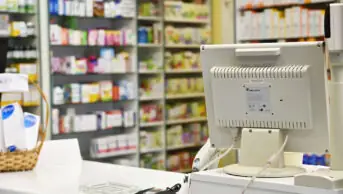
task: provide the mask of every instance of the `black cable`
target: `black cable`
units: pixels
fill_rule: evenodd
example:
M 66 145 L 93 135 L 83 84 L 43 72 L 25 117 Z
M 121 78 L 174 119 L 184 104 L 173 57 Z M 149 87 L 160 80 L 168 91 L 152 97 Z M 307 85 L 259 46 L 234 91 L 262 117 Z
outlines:
M 182 185 L 178 183 L 179 184 L 175 184 L 173 187 L 169 188 L 168 186 L 167 191 L 176 192 L 180 191 L 180 190 L 182 186 Z

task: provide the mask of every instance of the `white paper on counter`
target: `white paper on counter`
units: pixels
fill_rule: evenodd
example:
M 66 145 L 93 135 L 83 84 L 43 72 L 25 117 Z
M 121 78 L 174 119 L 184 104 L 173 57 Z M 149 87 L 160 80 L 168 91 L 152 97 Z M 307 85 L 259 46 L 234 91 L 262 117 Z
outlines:
M 3 92 L 26 92 L 29 90 L 28 77 L 27 75 L 23 74 L 19 74 L 3 73 L 5 74 L 0 74 L 0 93 Z

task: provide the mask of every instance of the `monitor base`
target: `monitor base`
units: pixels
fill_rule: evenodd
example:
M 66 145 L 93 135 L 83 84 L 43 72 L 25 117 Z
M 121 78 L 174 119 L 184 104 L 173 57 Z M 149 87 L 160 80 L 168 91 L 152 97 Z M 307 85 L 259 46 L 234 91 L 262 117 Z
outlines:
M 294 184 L 297 186 L 301 186 L 319 188 L 333 190 L 339 189 L 343 189 L 343 171 L 335 171 L 327 169 L 321 169 L 323 170 L 318 170 L 315 172 L 313 172 L 302 174 L 295 176 Z
M 258 178 L 276 178 L 291 177 L 296 175 L 302 173 L 306 172 L 306 170 L 302 168 L 298 167 L 294 167 L 286 166 L 288 167 L 280 168 L 268 168 L 263 171 Z M 224 172 L 228 174 L 236 176 L 251 177 L 255 176 L 261 171 L 263 167 L 244 166 L 239 164 L 233 164 L 235 165 L 231 165 L 224 167 Z

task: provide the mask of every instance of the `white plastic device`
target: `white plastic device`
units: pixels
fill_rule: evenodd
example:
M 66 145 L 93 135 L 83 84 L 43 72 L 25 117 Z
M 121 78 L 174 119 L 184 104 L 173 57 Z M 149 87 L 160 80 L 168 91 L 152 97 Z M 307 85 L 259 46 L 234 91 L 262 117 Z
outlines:
M 243 129 L 240 154 L 245 156 L 240 158 L 238 165 L 227 167 L 226 171 L 231 174 L 245 176 L 254 176 L 263 166 L 262 161 L 266 162 L 271 155 L 280 147 L 287 133 L 289 140 L 284 150 L 292 152 L 310 152 L 323 153 L 328 147 L 327 101 L 325 91 L 324 44 L 320 42 L 312 42 L 310 43 L 290 43 L 256 44 L 210 45 L 201 46 L 201 61 L 203 73 L 210 138 L 212 146 L 218 148 L 228 148 L 232 143 L 231 130 Z M 298 168 L 288 168 L 284 166 L 283 158 L 279 158 L 261 177 L 277 177 L 292 176 L 304 171 Z M 251 172 L 251 167 L 257 168 Z

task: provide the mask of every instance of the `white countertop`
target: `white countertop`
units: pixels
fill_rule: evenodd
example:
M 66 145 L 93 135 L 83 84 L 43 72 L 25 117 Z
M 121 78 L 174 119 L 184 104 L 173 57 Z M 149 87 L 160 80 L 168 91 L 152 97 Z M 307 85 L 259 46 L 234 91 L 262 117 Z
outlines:
M 62 140 L 56 141 L 46 142 L 40 155 L 39 161 L 36 168 L 32 171 L 9 173 L 0 173 L 0 194 L 78 194 L 80 186 L 84 186 L 112 182 L 136 186 L 142 189 L 154 187 L 165 189 L 167 187 L 171 187 L 178 183 L 183 183 L 185 174 L 153 170 L 121 166 L 117 165 L 86 161 L 82 161 L 79 151 L 77 141 L 73 140 Z M 187 193 L 187 186 L 182 186 L 180 193 Z
M 81 171 L 78 169 L 66 168 L 62 166 L 51 166 L 38 168 L 30 172 L 6 173 L 0 173 L 0 193 L 23 193 L 46 194 L 74 194 L 79 193 L 79 187 L 81 186 L 105 183 L 110 182 L 120 183 L 124 184 L 137 186 L 143 189 L 154 187 L 163 188 L 170 187 L 178 183 L 182 183 L 184 178 L 184 174 L 136 168 L 93 162 L 83 161 Z M 188 190 L 185 187 L 181 190 Z
M 191 175 L 191 194 L 204 194 L 210 191 L 217 194 L 228 193 L 241 193 L 246 184 L 252 179 L 250 178 L 229 175 L 224 172 L 223 169 L 217 169 L 215 170 L 198 172 Z M 290 177 L 288 178 L 257 178 L 248 190 L 250 194 L 259 193 L 267 194 L 271 193 L 276 194 L 278 193 L 286 194 L 343 194 L 343 190 L 336 190 L 338 191 L 298 186 L 294 186 L 294 177 Z M 304 166 L 308 172 L 313 171 L 321 167 L 309 166 Z

